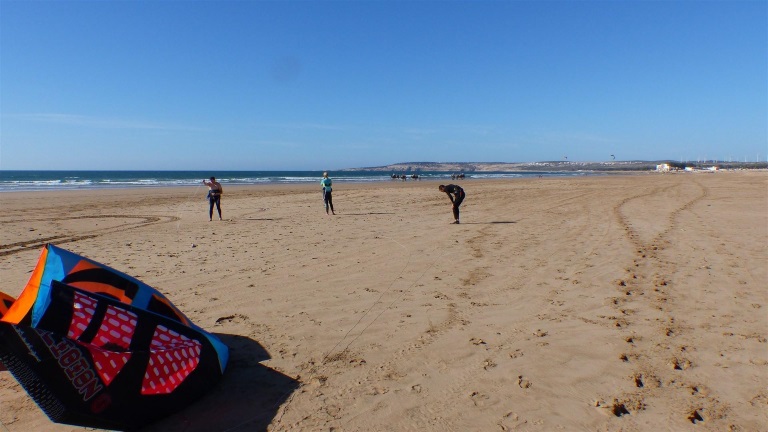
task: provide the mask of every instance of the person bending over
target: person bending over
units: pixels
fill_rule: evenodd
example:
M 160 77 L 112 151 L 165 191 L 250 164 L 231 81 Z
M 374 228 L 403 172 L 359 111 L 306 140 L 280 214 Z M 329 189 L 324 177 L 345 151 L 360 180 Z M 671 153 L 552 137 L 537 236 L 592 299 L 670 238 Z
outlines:
M 452 210 L 455 221 L 451 223 L 456 224 L 460 224 L 460 216 L 459 207 L 465 198 L 465 194 L 464 190 L 460 186 L 452 184 L 447 185 L 440 185 L 439 190 L 447 194 L 452 203 Z

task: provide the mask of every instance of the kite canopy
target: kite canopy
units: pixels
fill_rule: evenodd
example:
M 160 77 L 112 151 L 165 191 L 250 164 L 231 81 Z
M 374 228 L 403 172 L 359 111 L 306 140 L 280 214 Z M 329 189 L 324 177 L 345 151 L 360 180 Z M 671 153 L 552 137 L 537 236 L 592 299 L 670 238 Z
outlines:
M 208 392 L 223 374 L 228 360 L 228 349 L 218 338 L 195 325 L 160 292 L 136 279 L 96 262 L 52 245 L 46 245 L 28 283 L 17 300 L 0 292 L 0 359 L 50 419 L 55 422 L 87 427 L 110 429 L 135 429 L 177 411 Z
M 15 300 L 13 297 L 2 292 L 0 292 L 0 318 L 2 318 L 8 310 Z

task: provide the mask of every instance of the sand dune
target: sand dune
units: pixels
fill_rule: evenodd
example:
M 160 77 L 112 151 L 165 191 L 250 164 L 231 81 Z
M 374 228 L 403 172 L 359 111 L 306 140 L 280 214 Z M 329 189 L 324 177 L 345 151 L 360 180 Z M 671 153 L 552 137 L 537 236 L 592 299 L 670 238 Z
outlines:
M 450 202 L 433 181 L 333 185 L 337 216 L 326 217 L 317 185 L 230 187 L 223 199 L 224 221 L 208 222 L 204 188 L 0 194 L 0 290 L 18 296 L 44 243 L 50 242 L 115 267 L 161 290 L 197 324 L 217 334 L 232 348 L 230 367 L 222 383 L 192 407 L 150 427 L 148 431 L 506 431 L 768 430 L 768 174 L 723 172 L 708 174 L 644 175 L 461 182 L 467 192 L 460 225 L 451 225 Z M 51 423 L 8 372 L 0 372 L 0 431 L 65 431 L 81 429 Z

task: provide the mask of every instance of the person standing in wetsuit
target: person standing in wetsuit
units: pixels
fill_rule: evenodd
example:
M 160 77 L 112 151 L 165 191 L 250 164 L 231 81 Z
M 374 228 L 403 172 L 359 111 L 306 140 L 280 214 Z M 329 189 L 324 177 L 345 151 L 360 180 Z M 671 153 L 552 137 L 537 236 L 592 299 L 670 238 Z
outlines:
M 455 220 L 452 224 L 459 224 L 460 220 L 459 207 L 465 198 L 465 194 L 464 189 L 457 185 L 450 184 L 448 185 L 440 185 L 439 190 L 447 194 L 452 203 L 452 209 Z
M 322 187 L 323 193 L 323 198 L 325 205 L 325 210 L 327 215 L 333 214 L 335 215 L 332 199 L 332 181 L 329 177 L 327 172 L 323 172 L 323 178 L 320 183 Z M 329 207 L 331 213 L 329 214 Z
M 214 205 L 216 206 L 220 220 L 222 220 L 222 214 L 220 204 L 221 196 L 223 192 L 223 189 L 220 183 L 216 181 L 215 177 L 210 177 L 210 181 L 203 180 L 204 184 L 209 187 L 208 200 L 209 198 L 209 221 L 212 221 L 212 218 Z

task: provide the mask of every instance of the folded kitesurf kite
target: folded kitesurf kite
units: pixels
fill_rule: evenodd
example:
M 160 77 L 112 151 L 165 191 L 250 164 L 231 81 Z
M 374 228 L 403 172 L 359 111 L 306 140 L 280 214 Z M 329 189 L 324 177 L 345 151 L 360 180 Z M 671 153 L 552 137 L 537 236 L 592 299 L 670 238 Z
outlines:
M 52 421 L 86 427 L 110 429 L 135 429 L 181 409 L 208 392 L 222 376 L 228 360 L 228 349 L 219 339 L 195 325 L 160 292 L 134 278 L 96 262 L 52 245 L 46 245 L 27 285 L 17 299 L 0 292 L 0 360 Z

